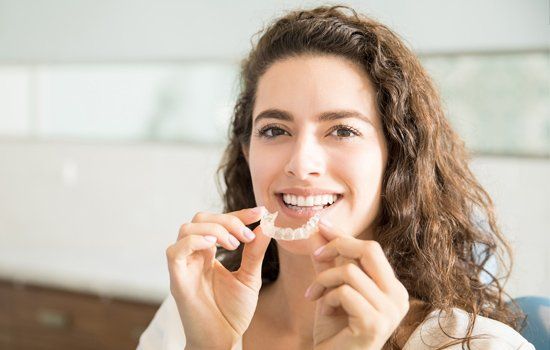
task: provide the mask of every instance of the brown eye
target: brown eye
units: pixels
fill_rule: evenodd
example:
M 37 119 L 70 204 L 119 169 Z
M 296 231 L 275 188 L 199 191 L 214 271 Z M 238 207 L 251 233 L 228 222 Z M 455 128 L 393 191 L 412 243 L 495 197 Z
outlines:
M 263 128 L 259 131 L 259 135 L 263 137 L 269 138 L 273 138 L 278 136 L 283 135 L 287 132 L 286 131 L 278 127 L 271 126 Z
M 337 129 L 336 132 L 338 137 L 348 137 L 353 135 L 351 131 L 346 129 Z
M 342 125 L 337 125 L 339 126 L 334 127 L 331 133 L 333 135 L 341 139 L 350 138 L 356 136 L 360 136 L 361 134 L 356 130 L 355 129 L 348 126 Z

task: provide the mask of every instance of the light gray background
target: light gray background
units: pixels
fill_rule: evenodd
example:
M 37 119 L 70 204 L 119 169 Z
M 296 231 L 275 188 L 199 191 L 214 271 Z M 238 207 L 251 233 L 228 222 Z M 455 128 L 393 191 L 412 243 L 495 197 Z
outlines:
M 176 237 L 179 226 L 200 210 L 219 210 L 220 206 L 212 177 L 222 150 L 217 146 L 119 142 L 38 141 L 2 138 L 0 145 L 0 277 L 48 284 L 112 295 L 159 301 L 169 293 L 164 250 Z M 237 59 L 249 49 L 250 38 L 262 25 L 286 8 L 320 2 L 235 1 L 184 2 L 180 1 L 60 1 L 0 0 L 0 63 L 111 62 L 180 61 L 202 59 Z M 519 1 L 384 1 L 346 2 L 377 17 L 400 33 L 415 50 L 422 53 L 537 50 L 549 48 L 548 4 L 545 0 Z M 550 295 L 548 235 L 550 161 L 544 158 L 475 157 L 472 167 L 494 199 L 502 228 L 515 247 L 516 266 L 507 290 L 514 296 L 531 294 Z

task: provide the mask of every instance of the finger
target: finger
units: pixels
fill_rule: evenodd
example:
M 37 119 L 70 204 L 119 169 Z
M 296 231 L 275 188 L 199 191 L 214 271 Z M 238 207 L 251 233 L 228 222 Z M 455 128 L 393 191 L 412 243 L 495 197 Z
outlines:
M 349 325 L 351 329 L 353 323 L 359 330 L 361 324 L 364 324 L 363 318 L 371 318 L 378 314 L 375 308 L 355 290 L 351 287 L 347 285 L 343 285 L 326 294 L 323 298 L 323 306 L 322 313 L 325 315 L 332 315 L 337 309 L 342 308 L 349 318 Z
M 221 245 L 228 250 L 234 250 L 240 245 L 239 240 L 229 233 L 225 227 L 217 223 L 207 222 L 199 223 L 195 223 L 185 223 L 180 227 L 180 231 L 178 237 L 178 241 L 192 235 L 200 235 L 204 236 L 209 235 L 215 236 L 217 239 L 217 243 Z
M 253 242 L 245 244 L 244 248 L 243 248 L 241 264 L 236 276 L 241 282 L 249 286 L 254 287 L 259 289 L 261 286 L 261 273 L 263 260 L 268 246 L 271 240 L 271 237 L 264 235 L 260 225 L 254 231 L 256 238 Z
M 309 299 L 313 301 L 321 297 L 326 290 L 347 284 L 355 290 L 373 306 L 377 310 L 382 312 L 388 307 L 389 303 L 386 296 L 382 293 L 378 287 L 371 279 L 361 268 L 354 264 L 347 264 L 323 272 L 317 276 L 314 282 L 310 287 Z
M 396 288 L 399 283 L 391 266 L 378 242 L 370 240 L 361 240 L 351 237 L 346 237 L 333 240 L 326 245 L 315 259 L 319 261 L 330 261 L 341 255 L 346 258 L 359 260 L 361 266 L 365 271 L 380 288 L 385 293 L 390 293 L 393 288 Z
M 314 252 L 325 245 L 331 241 L 317 230 L 309 239 L 310 245 L 310 252 Z M 314 269 L 317 274 L 321 272 L 331 268 L 335 266 L 334 262 L 330 262 L 319 261 L 314 259 L 312 254 L 310 254 L 311 261 Z
M 314 269 L 317 274 L 321 272 L 339 265 L 343 262 L 315 259 L 314 256 L 316 253 L 323 249 L 326 244 L 338 238 L 343 237 L 349 237 L 345 232 L 341 230 L 336 227 L 330 222 L 325 218 L 321 218 L 319 222 L 317 233 L 313 236 L 315 240 L 314 242 L 315 248 L 313 257 L 311 256 Z
M 184 238 L 169 246 L 166 251 L 167 261 L 169 266 L 169 270 L 172 271 L 177 266 L 178 269 L 186 269 L 189 256 L 196 252 L 206 250 L 215 247 L 215 241 L 216 237 L 212 236 L 191 235 Z M 185 276 L 185 273 L 177 273 L 176 276 Z
M 263 207 L 257 207 L 255 208 L 249 208 L 224 214 L 216 213 L 200 212 L 196 214 L 192 220 L 192 222 L 212 222 L 217 223 L 223 226 L 235 237 L 242 242 L 249 242 L 255 239 L 255 234 L 245 225 L 247 225 L 260 220 L 265 208 Z
M 321 218 L 319 222 L 319 234 L 323 236 L 326 240 L 331 241 L 337 238 L 344 237 L 352 237 L 338 227 L 334 225 L 329 221 L 325 218 Z
M 264 206 L 259 206 L 252 208 L 247 208 L 237 211 L 226 213 L 228 214 L 237 217 L 240 221 L 246 225 L 251 224 L 260 220 L 263 215 L 267 210 Z

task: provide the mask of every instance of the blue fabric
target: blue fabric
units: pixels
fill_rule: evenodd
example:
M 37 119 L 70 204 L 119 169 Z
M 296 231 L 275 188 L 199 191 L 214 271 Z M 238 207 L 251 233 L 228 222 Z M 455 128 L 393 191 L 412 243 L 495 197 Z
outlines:
M 550 298 L 537 296 L 527 296 L 513 299 L 527 316 L 525 328 L 520 332 L 524 338 L 534 345 L 537 350 L 550 350 Z
M 527 316 L 525 327 L 520 331 L 521 335 L 531 343 L 538 350 L 550 350 L 550 298 L 539 296 L 525 296 L 513 299 Z M 489 256 L 483 268 L 488 272 L 482 271 L 480 277 L 481 282 L 489 284 L 494 278 L 490 274 L 495 275 L 497 271 L 497 263 L 494 256 Z M 486 256 L 485 246 L 480 243 L 476 243 L 473 248 L 476 255 L 478 264 L 482 262 Z M 478 226 L 483 227 L 488 227 L 484 222 L 478 220 Z

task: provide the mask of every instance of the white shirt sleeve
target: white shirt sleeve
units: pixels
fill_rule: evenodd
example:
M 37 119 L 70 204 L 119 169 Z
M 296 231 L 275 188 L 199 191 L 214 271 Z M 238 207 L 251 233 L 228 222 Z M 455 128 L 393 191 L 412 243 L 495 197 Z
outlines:
M 455 337 L 465 337 L 469 321 L 470 314 L 463 310 L 457 308 L 453 308 L 450 317 L 443 312 L 438 323 L 438 310 L 431 312 L 426 318 L 421 325 L 416 328 L 402 350 L 414 350 L 419 349 L 424 350 L 433 349 L 455 340 L 448 335 Z M 535 350 L 534 346 L 530 343 L 512 328 L 505 324 L 495 320 L 477 315 L 472 335 L 480 337 L 477 339 L 472 339 L 470 350 Z M 454 350 L 462 349 L 462 344 L 457 344 L 445 349 Z
M 170 294 L 163 302 L 149 325 L 140 337 L 137 350 L 184 350 L 186 342 L 185 335 L 175 300 Z

